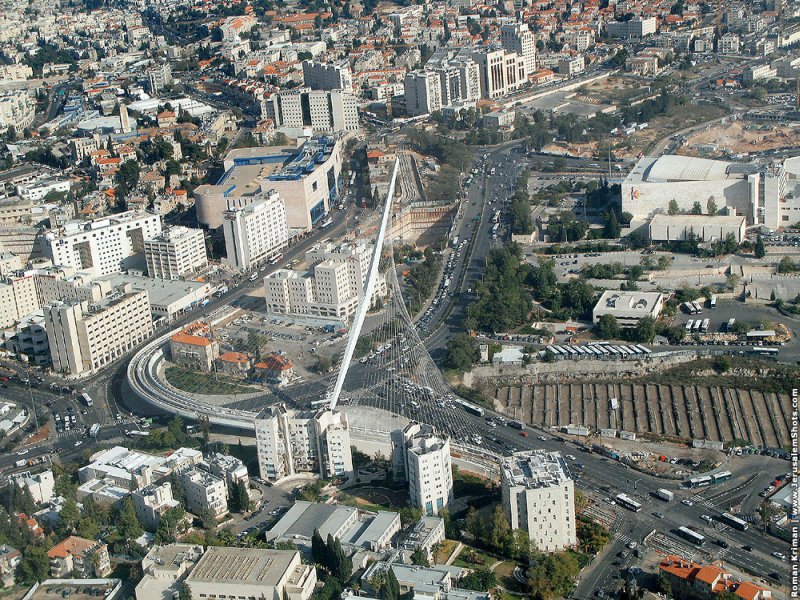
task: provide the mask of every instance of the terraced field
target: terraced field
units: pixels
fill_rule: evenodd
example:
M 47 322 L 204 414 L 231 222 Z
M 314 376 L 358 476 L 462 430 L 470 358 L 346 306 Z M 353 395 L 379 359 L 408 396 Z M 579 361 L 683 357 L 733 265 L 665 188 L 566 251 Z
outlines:
M 680 440 L 703 439 L 718 441 L 744 440 L 755 446 L 765 448 L 789 447 L 790 443 L 790 414 L 791 400 L 788 394 L 765 393 L 757 391 L 693 385 L 676 385 L 629 383 L 574 383 L 499 387 L 494 394 L 502 411 L 531 425 L 548 426 L 579 424 L 594 430 L 610 428 Z M 617 399 L 618 409 L 612 409 L 612 399 Z

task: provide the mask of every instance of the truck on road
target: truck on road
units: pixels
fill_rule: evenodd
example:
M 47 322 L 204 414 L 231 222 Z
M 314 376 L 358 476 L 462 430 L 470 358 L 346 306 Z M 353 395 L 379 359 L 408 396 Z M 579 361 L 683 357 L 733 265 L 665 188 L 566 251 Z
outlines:
M 674 496 L 673 492 L 662 488 L 655 491 L 654 494 L 656 497 L 667 502 L 673 500 Z

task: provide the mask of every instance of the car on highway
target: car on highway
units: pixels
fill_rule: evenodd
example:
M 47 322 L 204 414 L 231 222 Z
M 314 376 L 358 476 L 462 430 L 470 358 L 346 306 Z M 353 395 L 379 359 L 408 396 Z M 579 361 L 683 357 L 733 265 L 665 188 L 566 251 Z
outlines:
M 627 544 L 627 548 L 632 550 L 636 548 L 638 544 L 636 541 L 632 541 Z
M 771 555 L 779 560 L 784 561 L 786 560 L 786 556 L 782 553 L 777 551 L 771 553 Z
M 545 441 L 548 439 L 545 436 L 541 435 L 536 438 L 541 441 Z
M 742 545 L 742 550 L 744 550 L 748 552 L 752 552 L 753 550 L 752 546 L 748 545 L 744 545 L 743 547 Z
M 780 581 L 781 577 L 779 573 L 775 572 L 771 572 L 768 576 L 772 579 L 776 581 Z
M 16 452 L 17 456 L 23 456 L 29 453 L 29 450 L 27 449 L 23 449 Z
M 681 505 L 682 504 L 689 507 L 693 506 L 694 503 L 691 501 L 687 499 L 685 499 L 681 501 Z
M 665 515 L 663 513 L 659 512 L 655 512 L 651 514 L 657 518 L 662 519 L 663 519 Z
M 701 519 L 709 523 L 712 523 L 713 521 L 712 517 L 704 514 L 705 515 L 701 515 Z
M 729 548 L 729 543 L 724 540 L 720 539 L 716 539 L 714 543 L 719 546 L 725 549 Z
M 569 454 L 570 455 L 566 455 L 566 458 L 572 461 L 575 461 L 576 459 L 577 458 L 573 455 Z

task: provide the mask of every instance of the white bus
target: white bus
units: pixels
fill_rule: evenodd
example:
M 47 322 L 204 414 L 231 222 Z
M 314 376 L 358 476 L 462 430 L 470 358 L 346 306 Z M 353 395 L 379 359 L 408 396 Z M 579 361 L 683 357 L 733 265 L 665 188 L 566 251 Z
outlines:
M 719 518 L 722 522 L 740 531 L 745 531 L 749 528 L 749 524 L 743 520 L 729 513 L 723 513 Z
M 717 296 L 715 295 L 711 295 L 710 298 L 709 305 L 711 309 L 715 309 L 717 304 Z
M 89 407 L 93 406 L 93 401 L 91 397 L 86 393 L 81 393 L 81 398 L 86 406 Z
M 620 494 L 616 496 L 615 500 L 617 504 L 622 506 L 625 508 L 634 512 L 638 512 L 642 509 L 642 505 L 624 494 Z
M 704 333 L 708 332 L 710 323 L 710 319 L 706 318 L 702 321 L 701 327 L 701 331 Z
M 677 528 L 676 532 L 682 537 L 687 540 L 701 547 L 705 542 L 705 537 L 687 528 L 687 527 L 682 526 Z

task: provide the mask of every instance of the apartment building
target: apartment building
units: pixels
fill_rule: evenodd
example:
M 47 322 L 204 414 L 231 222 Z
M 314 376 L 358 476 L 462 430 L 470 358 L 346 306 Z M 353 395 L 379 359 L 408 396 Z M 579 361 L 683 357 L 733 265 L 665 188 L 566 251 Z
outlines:
M 735 33 L 729 32 L 722 35 L 718 40 L 717 47 L 717 51 L 722 54 L 739 54 L 741 47 L 741 41 L 739 35 Z
M 348 61 L 343 61 L 336 64 L 329 64 L 308 60 L 302 62 L 303 70 L 303 77 L 305 86 L 313 90 L 340 90 L 347 94 L 353 94 L 353 84 L 352 71 Z
M 178 226 L 174 226 L 163 230 L 152 238 L 144 240 L 144 252 L 148 275 L 153 278 L 172 280 L 179 280 L 191 275 L 202 272 L 208 264 L 204 235 L 202 230 Z
M 628 39 L 639 39 L 655 33 L 656 31 L 657 21 L 655 17 L 642 18 L 642 16 L 625 21 L 615 21 L 607 23 L 607 32 L 612 37 Z
M 568 77 L 573 77 L 581 73 L 585 70 L 585 58 L 581 55 L 578 56 L 563 58 L 559 60 L 558 67 L 559 73 L 567 76 Z
M 500 37 L 502 48 L 509 52 L 515 53 L 523 58 L 529 71 L 534 69 L 536 62 L 536 42 L 535 37 L 527 23 L 509 23 L 501 26 L 500 33 Z
M 225 480 L 196 466 L 193 466 L 179 473 L 179 479 L 184 489 L 186 504 L 186 509 L 196 515 L 209 514 L 215 519 L 223 516 L 228 513 L 227 496 L 228 492 Z
M 396 430 L 391 433 L 392 449 L 392 459 L 395 481 L 407 481 L 409 488 L 409 496 L 412 503 L 429 515 L 436 515 L 453 500 L 453 485 L 449 438 L 436 434 L 430 425 L 415 423 L 411 423 L 402 430 Z
M 229 488 L 235 484 L 243 484 L 249 488 L 249 476 L 247 468 L 242 461 L 235 457 L 218 453 L 211 453 L 204 461 L 205 468 L 214 475 L 224 480 Z
M 45 323 L 54 371 L 74 376 L 83 376 L 106 366 L 150 337 L 154 330 L 150 305 L 146 291 L 130 291 L 130 285 L 121 286 L 111 295 L 96 303 L 75 300 L 54 302 L 44 307 Z
M 14 476 L 14 481 L 18 487 L 22 488 L 27 490 L 34 502 L 38 504 L 44 504 L 50 501 L 54 494 L 55 481 L 52 470 L 48 470 L 32 475 L 28 472 L 22 473 Z
M 358 111 L 358 102 L 355 96 L 340 89 L 324 90 L 314 90 L 307 88 L 296 88 L 275 93 L 262 101 L 261 110 L 262 119 L 270 119 L 274 122 L 276 130 L 294 138 L 306 135 L 319 135 L 340 133 L 359 130 L 360 125 Z
M 574 509 L 574 483 L 560 453 L 536 450 L 516 453 L 504 459 L 501 467 L 503 507 L 512 529 L 521 529 L 528 532 L 529 537 L 540 551 L 549 552 L 560 551 L 576 545 L 576 521 Z
M 583 28 L 579 29 L 571 29 L 564 31 L 561 37 L 563 43 L 565 43 L 578 52 L 584 52 L 594 45 L 595 41 L 595 31 L 589 28 Z
M 172 489 L 170 482 L 165 482 L 159 485 L 151 484 L 146 486 L 132 492 L 131 496 L 138 520 L 145 529 L 149 531 L 156 531 L 161 515 L 170 509 L 180 506 L 180 502 L 173 498 Z
M 349 424 L 346 414 L 332 411 L 299 411 L 287 409 L 284 404 L 263 409 L 255 419 L 257 450 L 261 477 L 266 480 L 276 481 L 299 472 L 319 473 L 323 478 L 352 478 L 353 468 L 350 441 Z
M 40 308 L 34 277 L 25 274 L 6 277 L 4 281 L 0 283 L 0 327 L 7 328 L 12 326 Z
M 404 91 L 406 103 L 406 111 L 409 116 L 415 116 L 429 114 L 442 109 L 442 93 L 440 77 L 435 71 L 413 71 L 406 74 L 404 81 Z
M 259 199 L 244 207 L 226 211 L 224 216 L 223 229 L 227 256 L 223 262 L 240 271 L 248 271 L 279 255 L 288 244 L 288 230 L 285 204 L 277 192 L 271 190 L 260 195 Z
M 494 100 L 505 96 L 519 89 L 527 83 L 528 69 L 525 58 L 515 52 L 510 52 L 504 49 L 483 48 L 472 51 L 472 58 L 479 65 L 481 76 L 481 96 L 485 99 Z
M 364 292 L 372 248 L 363 241 L 356 244 L 330 245 L 313 249 L 306 254 L 306 261 L 314 266 L 306 272 L 282 269 L 267 276 L 264 280 L 265 298 L 268 313 L 284 315 L 305 315 L 341 321 L 348 320 L 354 315 Z M 371 301 L 386 295 L 386 278 L 379 274 Z
M 741 600 L 769 600 L 772 596 L 772 591 L 758 584 L 748 581 L 742 581 L 716 564 L 707 564 L 699 563 L 674 555 L 664 555 L 659 565 L 659 575 L 668 581 L 672 589 L 674 597 L 710 600 L 721 594 L 731 595 Z
M 111 571 L 111 565 L 107 545 L 101 542 L 90 540 L 76 536 L 70 536 L 49 550 L 47 554 L 50 561 L 50 573 L 52 577 L 57 578 L 70 577 L 75 571 L 83 578 L 102 578 Z
M 116 446 L 107 450 L 102 450 L 91 457 L 91 462 L 78 470 L 78 479 L 82 484 L 94 479 L 110 481 L 126 490 L 137 489 L 151 483 L 155 480 L 154 471 L 163 465 L 167 459 L 157 456 L 133 450 L 120 446 Z
M 0 131 L 7 131 L 10 126 L 14 126 L 18 132 L 29 127 L 33 122 L 35 114 L 36 102 L 26 93 L 0 94 Z
M 160 216 L 139 212 L 130 211 L 106 218 L 96 219 L 90 222 L 78 221 L 68 221 L 63 227 L 48 232 L 45 237 L 50 257 L 54 264 L 91 272 L 95 277 L 115 273 L 127 268 L 129 258 L 144 251 L 144 241 L 152 238 L 159 234 L 162 228 Z
M 222 547 L 209 547 L 185 580 L 192 592 L 192 596 L 201 600 L 212 598 L 257 598 L 263 600 L 309 600 L 315 588 L 317 580 L 315 566 L 303 564 L 299 551 Z

